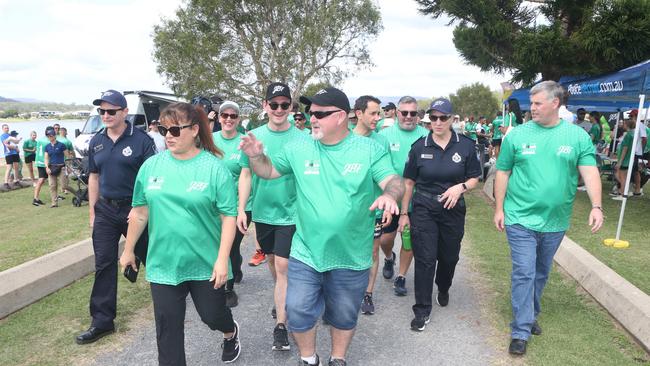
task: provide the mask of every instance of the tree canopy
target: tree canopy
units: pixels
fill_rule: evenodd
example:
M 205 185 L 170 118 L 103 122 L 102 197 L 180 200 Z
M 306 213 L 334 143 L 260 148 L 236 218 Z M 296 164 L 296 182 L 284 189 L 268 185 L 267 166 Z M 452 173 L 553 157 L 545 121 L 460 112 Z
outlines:
M 489 87 L 480 83 L 475 83 L 468 86 L 463 86 L 457 90 L 454 94 L 450 94 L 449 97 L 453 107 L 454 114 L 458 114 L 464 117 L 475 116 L 477 121 L 479 116 L 484 116 L 491 120 L 500 109 L 500 104 L 498 99 L 489 88 Z
M 454 43 L 461 56 L 469 63 L 477 66 L 483 71 L 503 72 L 512 71 L 514 81 L 528 85 L 535 81 L 540 73 L 543 79 L 557 80 L 564 75 L 590 75 L 610 72 L 632 65 L 650 58 L 650 7 L 650 1 L 644 0 L 486 0 L 476 1 L 454 0 L 416 0 L 421 13 L 436 18 L 443 16 L 450 17 L 450 25 L 455 23 Z
M 157 64 L 157 69 L 175 93 L 189 97 L 199 94 L 215 94 L 259 106 L 267 85 L 274 81 L 282 81 L 290 86 L 296 97 L 311 80 L 327 80 L 339 84 L 349 73 L 372 66 L 368 47 L 382 29 L 380 12 L 372 0 L 190 0 L 177 11 L 174 18 L 163 20 L 161 24 L 154 27 L 154 60 Z

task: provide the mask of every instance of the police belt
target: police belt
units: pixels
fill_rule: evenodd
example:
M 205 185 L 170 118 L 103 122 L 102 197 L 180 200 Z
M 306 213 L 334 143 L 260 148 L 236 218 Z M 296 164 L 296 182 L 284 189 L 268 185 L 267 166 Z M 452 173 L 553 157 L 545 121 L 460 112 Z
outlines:
M 122 199 L 111 199 L 101 196 L 100 195 L 100 200 L 105 203 L 106 203 L 115 207 L 120 207 L 131 206 L 132 202 L 132 198 L 130 197 Z
M 439 198 L 441 194 L 440 195 L 436 194 L 434 194 L 423 191 L 416 190 L 415 193 L 416 195 L 420 195 L 426 198 L 431 199 L 437 201 L 439 201 Z M 464 198 L 463 194 L 460 195 L 459 200 Z

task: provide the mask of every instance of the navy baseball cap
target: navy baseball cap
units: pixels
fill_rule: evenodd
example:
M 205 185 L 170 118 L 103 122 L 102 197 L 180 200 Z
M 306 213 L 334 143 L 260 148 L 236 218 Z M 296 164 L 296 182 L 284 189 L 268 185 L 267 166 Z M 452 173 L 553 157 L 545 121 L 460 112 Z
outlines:
M 432 102 L 429 108 L 426 112 L 427 113 L 432 112 L 430 111 L 435 110 L 444 114 L 448 115 L 452 114 L 452 105 L 450 101 L 448 99 L 444 98 L 438 98 Z
M 54 128 L 52 126 L 48 126 L 47 128 L 46 126 L 45 135 L 48 136 L 56 136 L 56 132 Z
M 269 101 L 276 97 L 283 96 L 291 99 L 291 94 L 289 86 L 283 83 L 279 82 L 275 82 L 270 84 L 267 88 L 265 100 Z
M 394 103 L 390 102 L 382 108 L 385 111 L 389 110 L 393 110 L 397 108 L 396 107 Z
M 344 92 L 336 88 L 332 87 L 328 87 L 317 92 L 313 97 L 300 96 L 300 102 L 307 105 L 316 104 L 322 106 L 335 106 L 349 114 L 350 110 L 350 107 L 348 98 Z
M 100 98 L 93 101 L 93 105 L 99 106 L 102 102 L 106 102 L 113 105 L 117 106 L 121 108 L 127 108 L 127 102 L 123 95 L 119 92 L 115 90 L 109 90 L 102 92 Z

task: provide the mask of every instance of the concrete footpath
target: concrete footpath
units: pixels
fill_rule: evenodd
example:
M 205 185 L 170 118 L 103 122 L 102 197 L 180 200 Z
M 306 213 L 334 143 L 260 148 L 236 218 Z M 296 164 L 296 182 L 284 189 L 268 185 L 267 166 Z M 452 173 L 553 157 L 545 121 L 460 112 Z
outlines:
M 450 294 L 450 305 L 442 309 L 434 302 L 431 322 L 423 332 L 412 332 L 409 327 L 412 318 L 413 292 L 413 265 L 407 277 L 408 296 L 399 298 L 393 294 L 392 281 L 385 280 L 379 272 L 374 296 L 376 309 L 375 315 L 360 315 L 358 328 L 348 353 L 348 365 L 485 365 L 503 362 L 506 357 L 507 338 L 490 343 L 494 336 L 489 321 L 481 315 L 478 293 L 475 286 L 478 276 L 469 269 L 468 261 L 462 253 Z M 245 262 L 243 281 L 235 287 L 239 297 L 239 305 L 233 309 L 233 315 L 241 327 L 242 354 L 235 364 L 244 365 L 298 365 L 297 348 L 291 339 L 291 350 L 287 352 L 271 351 L 272 333 L 275 323 L 270 314 L 273 304 L 273 290 L 267 264 L 252 268 L 246 264 L 253 251 L 252 236 L 248 235 L 241 246 Z M 188 365 L 211 365 L 220 364 L 222 334 L 210 331 L 200 320 L 188 295 L 185 346 Z M 95 365 L 157 365 L 157 354 L 155 326 L 153 320 L 142 328 L 134 329 L 122 350 L 100 355 L 95 360 Z M 317 351 L 325 365 L 330 349 L 328 326 L 319 325 L 318 332 Z M 493 348 L 493 344 L 501 345 L 500 349 Z

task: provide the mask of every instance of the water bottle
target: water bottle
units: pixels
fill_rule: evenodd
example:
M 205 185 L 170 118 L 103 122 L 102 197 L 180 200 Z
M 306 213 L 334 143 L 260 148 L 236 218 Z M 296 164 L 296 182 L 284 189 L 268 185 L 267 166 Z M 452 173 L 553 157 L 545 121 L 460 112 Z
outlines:
M 409 225 L 405 225 L 405 226 L 402 233 L 402 245 L 403 249 L 407 251 L 411 251 L 412 249 L 411 236 L 410 229 Z

